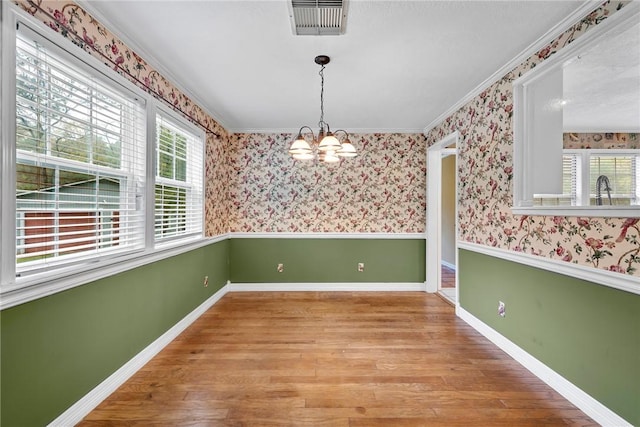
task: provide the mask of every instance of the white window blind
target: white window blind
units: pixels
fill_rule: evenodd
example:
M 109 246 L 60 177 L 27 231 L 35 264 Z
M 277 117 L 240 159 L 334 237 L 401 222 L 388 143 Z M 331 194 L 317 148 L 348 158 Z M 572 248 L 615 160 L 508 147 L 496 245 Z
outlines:
M 155 210 L 155 235 L 156 241 L 160 241 L 193 235 L 201 235 L 203 228 L 203 157 L 204 144 L 203 137 L 196 134 L 180 124 L 175 120 L 163 114 L 158 114 L 156 118 L 156 157 Z
M 19 275 L 56 264 L 83 262 L 95 257 L 130 251 L 144 246 L 144 215 L 143 208 L 145 153 L 145 110 L 132 93 L 87 67 L 77 66 L 78 61 L 21 27 L 16 40 L 16 271 Z

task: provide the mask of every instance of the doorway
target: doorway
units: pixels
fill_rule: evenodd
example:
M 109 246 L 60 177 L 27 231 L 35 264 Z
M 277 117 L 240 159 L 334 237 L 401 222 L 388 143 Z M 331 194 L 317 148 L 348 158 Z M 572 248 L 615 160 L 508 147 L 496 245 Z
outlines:
M 427 200 L 426 279 L 426 288 L 427 292 L 437 293 L 457 307 L 458 295 L 456 274 L 457 270 L 457 178 L 456 167 L 458 135 L 457 131 L 439 141 L 427 150 Z

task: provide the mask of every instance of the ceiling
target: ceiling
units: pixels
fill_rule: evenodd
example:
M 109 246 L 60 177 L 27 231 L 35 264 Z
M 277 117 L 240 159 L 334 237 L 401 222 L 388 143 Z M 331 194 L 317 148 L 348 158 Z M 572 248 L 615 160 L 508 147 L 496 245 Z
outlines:
M 325 70 L 325 120 L 334 129 L 342 128 L 352 132 L 421 132 L 425 127 L 581 5 L 583 1 L 561 0 L 478 1 L 474 0 L 412 1 L 352 0 L 347 3 L 346 32 L 338 36 L 293 36 L 287 0 L 170 0 L 85 0 L 78 2 L 191 97 L 231 132 L 270 132 L 295 131 L 304 124 L 316 129 L 320 113 L 320 79 L 314 58 L 321 53 L 332 57 Z
M 637 23 L 624 31 L 610 36 L 578 55 L 563 67 L 563 96 L 565 104 L 563 108 L 563 130 L 572 132 L 640 132 L 640 23 Z

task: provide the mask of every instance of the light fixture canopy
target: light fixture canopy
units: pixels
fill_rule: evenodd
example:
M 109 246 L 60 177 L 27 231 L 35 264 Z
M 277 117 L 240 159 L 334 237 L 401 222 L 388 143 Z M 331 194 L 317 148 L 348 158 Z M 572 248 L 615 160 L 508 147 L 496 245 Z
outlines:
M 325 67 L 330 61 L 330 57 L 323 55 L 319 55 L 314 58 L 315 63 L 321 66 L 319 74 L 321 78 L 320 109 L 320 119 L 318 125 L 319 129 L 317 139 L 311 127 L 305 125 L 301 127 L 296 137 L 291 144 L 289 150 L 289 154 L 296 160 L 311 160 L 317 157 L 320 161 L 328 163 L 339 162 L 341 158 L 352 158 L 358 155 L 356 148 L 349 139 L 348 133 L 342 129 L 331 133 L 329 124 L 324 121 L 324 71 Z M 344 139 L 341 141 L 335 136 L 339 133 L 344 133 Z M 310 141 L 306 138 L 310 134 L 311 136 Z

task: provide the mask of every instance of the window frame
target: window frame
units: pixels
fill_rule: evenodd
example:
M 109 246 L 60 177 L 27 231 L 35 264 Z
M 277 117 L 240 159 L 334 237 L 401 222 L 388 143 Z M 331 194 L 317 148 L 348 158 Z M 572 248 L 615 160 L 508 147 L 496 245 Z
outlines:
M 531 91 L 533 85 L 561 68 L 567 61 L 611 36 L 634 26 L 640 13 L 640 5 L 635 1 L 624 7 L 620 12 L 608 18 L 602 23 L 527 72 L 513 82 L 514 109 L 513 122 L 514 137 L 513 150 L 513 198 L 512 213 L 520 215 L 586 216 L 591 217 L 624 217 L 629 218 L 640 217 L 640 206 L 611 206 L 607 205 L 597 206 L 584 205 L 576 206 L 533 206 L 533 186 L 537 170 L 544 169 L 535 165 L 533 160 L 536 149 L 534 137 L 535 101 Z M 635 131 L 621 129 L 617 131 Z M 557 136 L 561 142 L 561 135 Z
M 207 239 L 204 234 L 204 164 L 202 168 L 202 230 L 200 234 L 173 240 L 168 244 L 159 245 L 154 242 L 155 113 L 160 110 L 167 110 L 184 125 L 199 132 L 202 137 L 203 153 L 206 146 L 206 132 L 171 110 L 150 94 L 144 91 L 122 76 L 106 67 L 100 60 L 81 50 L 68 39 L 54 32 L 10 2 L 2 2 L 2 76 L 0 81 L 2 97 L 0 104 L 0 133 L 3 143 L 0 148 L 0 196 L 2 200 L 0 211 L 0 309 L 4 309 L 65 290 L 121 272 L 176 255 L 223 240 L 227 235 Z M 92 257 L 80 263 L 69 263 L 56 268 L 50 268 L 20 277 L 16 277 L 16 227 L 18 219 L 16 213 L 16 69 L 16 41 L 18 24 L 25 26 L 36 35 L 64 52 L 74 66 L 87 70 L 101 80 L 123 88 L 134 94 L 146 104 L 146 113 L 143 118 L 146 135 L 144 142 L 146 150 L 144 200 L 144 246 L 138 250 L 123 253 L 113 257 Z
M 585 207 L 596 206 L 591 204 L 591 199 L 595 197 L 595 193 L 591 193 L 591 168 L 590 164 L 593 157 L 632 157 L 634 162 L 632 179 L 635 191 L 635 204 L 625 205 L 612 205 L 615 206 L 622 206 L 629 209 L 640 209 L 640 154 L 638 150 L 612 149 L 563 149 L 563 157 L 572 157 L 574 163 L 574 168 L 575 174 L 572 180 L 572 192 L 568 194 L 534 194 L 534 201 L 544 198 L 569 198 L 576 201 L 577 205 L 559 205 L 558 208 L 562 207 L 566 208 Z M 621 199 L 620 195 L 612 194 L 612 199 L 616 198 Z M 545 208 L 554 207 L 546 204 Z M 599 207 L 610 205 L 603 204 Z
M 88 65 L 76 63 L 83 60 L 72 53 L 68 52 L 27 25 L 22 24 L 15 34 L 14 40 L 18 40 L 18 33 L 27 40 L 33 40 L 44 49 L 45 55 L 53 59 L 47 61 L 48 66 L 58 74 L 68 77 L 87 87 L 86 99 L 89 115 L 86 124 L 91 131 L 101 129 L 90 122 L 99 114 L 97 99 L 103 94 L 120 103 L 121 107 L 126 110 L 130 120 L 122 123 L 120 135 L 130 135 L 132 143 L 121 145 L 120 167 L 107 166 L 96 163 L 72 159 L 52 153 L 49 144 L 44 148 L 44 156 L 37 152 L 19 148 L 17 138 L 13 142 L 15 146 L 16 164 L 33 164 L 39 167 L 66 172 L 74 171 L 94 177 L 113 178 L 125 183 L 128 187 L 118 196 L 119 211 L 124 213 L 120 218 L 120 222 L 126 225 L 120 229 L 133 232 L 137 228 L 141 235 L 136 246 L 134 238 L 129 245 L 107 248 L 98 248 L 94 251 L 80 251 L 69 255 L 54 249 L 46 263 L 36 261 L 16 262 L 16 277 L 20 277 L 35 274 L 39 271 L 49 271 L 58 267 L 85 263 L 96 257 L 119 257 L 142 250 L 144 243 L 143 227 L 129 226 L 127 221 L 136 221 L 136 217 L 144 214 L 144 210 L 138 213 L 124 207 L 136 205 L 136 178 L 144 178 L 144 167 L 139 158 L 131 163 L 134 150 L 142 149 L 141 158 L 147 148 L 146 135 L 142 120 L 146 120 L 146 101 L 137 94 L 103 73 Z M 51 204 L 56 206 L 49 209 L 30 208 L 30 212 L 50 214 L 53 222 L 49 228 L 58 229 L 60 220 L 72 212 L 80 213 L 86 210 L 66 206 L 59 196 L 63 196 L 62 186 L 55 182 Z M 64 244 L 64 239 L 59 230 L 52 234 L 51 246 L 56 248 Z M 99 215 L 100 209 L 87 208 L 96 214 L 96 222 Z M 21 208 L 20 203 L 16 202 L 16 216 Z M 17 118 L 17 96 L 13 118 Z M 78 124 L 87 117 L 80 116 L 76 118 Z M 132 132 L 136 121 L 139 133 Z M 103 237 L 97 232 L 96 243 Z M 14 78 L 14 86 L 17 87 L 18 78 Z M 43 93 L 48 94 L 48 87 Z M 56 181 L 60 174 L 56 173 Z M 65 113 L 68 118 L 73 116 Z M 29 45 L 25 50 L 31 50 Z M 137 149 L 131 146 L 137 144 Z
M 201 188 L 193 190 L 194 184 L 190 183 L 186 180 L 182 181 L 174 179 L 159 177 L 156 170 L 159 157 L 159 150 L 154 151 L 154 163 L 152 171 L 154 176 L 153 187 L 154 195 L 153 199 L 154 203 L 154 219 L 155 217 L 155 191 L 158 184 L 177 187 L 186 189 L 186 196 L 187 200 L 186 209 L 189 210 L 189 206 L 194 204 L 193 199 L 194 193 L 200 193 L 201 198 L 199 203 L 202 214 L 200 220 L 199 227 L 195 230 L 187 228 L 185 233 L 173 235 L 162 238 L 157 237 L 155 229 L 155 218 L 154 222 L 153 238 L 156 246 L 170 245 L 174 241 L 184 239 L 188 239 L 194 236 L 203 235 L 205 226 L 204 221 L 205 159 L 206 135 L 204 131 L 198 128 L 177 114 L 165 107 L 160 105 L 156 109 L 154 116 L 154 135 L 153 140 L 154 146 L 158 144 L 159 136 L 157 133 L 159 126 L 157 122 L 158 117 L 162 116 L 164 121 L 175 128 L 189 134 L 188 136 L 197 139 L 199 144 L 199 154 L 195 154 L 187 149 L 186 158 L 186 168 L 185 173 L 187 178 L 189 175 L 189 166 L 192 161 L 200 159 L 202 163 L 199 166 L 199 177 Z M 186 227 L 190 227 L 191 223 L 188 217 L 186 219 Z

